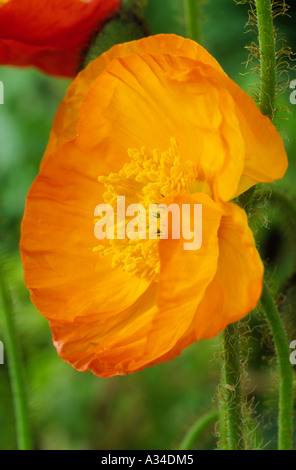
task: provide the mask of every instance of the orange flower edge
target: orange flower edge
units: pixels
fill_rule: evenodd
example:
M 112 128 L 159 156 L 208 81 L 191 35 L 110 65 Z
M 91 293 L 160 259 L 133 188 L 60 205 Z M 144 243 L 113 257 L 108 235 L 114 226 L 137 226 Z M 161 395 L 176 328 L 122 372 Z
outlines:
M 81 65 L 81 55 L 85 47 L 89 45 L 90 38 L 120 6 L 120 0 L 91 0 L 87 2 L 79 0 L 9 0 L 0 4 L 0 64 L 17 66 L 21 67 L 34 66 L 49 74 L 64 77 L 75 77 Z
M 262 115 L 250 98 L 229 79 L 214 59 L 202 48 L 191 41 L 172 35 L 161 35 L 114 47 L 91 64 L 74 80 L 57 114 L 48 147 L 38 176 L 29 193 L 23 221 L 20 245 L 26 283 L 36 308 L 49 320 L 57 353 L 79 371 L 92 370 L 94 374 L 105 377 L 134 372 L 175 357 L 186 347 L 201 338 L 213 338 L 229 324 L 244 317 L 257 305 L 262 289 L 263 267 L 244 211 L 229 201 L 249 185 L 282 177 L 288 164 L 282 142 L 271 122 Z M 154 202 L 189 206 L 202 205 L 202 245 L 198 250 L 184 251 L 184 236 L 176 239 L 98 241 L 94 235 L 94 210 L 98 204 L 112 203 L 123 194 L 129 203 L 139 203 L 146 207 Z

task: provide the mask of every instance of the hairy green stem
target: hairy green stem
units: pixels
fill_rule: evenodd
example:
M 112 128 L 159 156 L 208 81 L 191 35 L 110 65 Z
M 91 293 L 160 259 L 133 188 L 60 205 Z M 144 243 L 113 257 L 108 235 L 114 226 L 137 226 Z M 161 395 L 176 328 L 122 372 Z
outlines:
M 201 43 L 201 39 L 200 18 L 200 12 L 199 1 L 201 0 L 185 0 L 185 10 L 187 19 L 187 23 L 188 37 L 198 43 Z
M 275 34 L 273 25 L 272 0 L 256 0 L 257 21 L 259 37 L 260 63 L 261 82 L 260 97 L 260 108 L 262 113 L 272 119 L 274 116 L 274 112 L 277 80 L 276 61 L 276 53 Z
M 219 419 L 219 412 L 216 410 L 214 410 L 209 412 L 197 420 L 185 436 L 180 446 L 180 450 L 192 450 L 194 444 L 197 440 L 208 427 L 214 423 Z
M 261 303 L 271 330 L 276 350 L 279 367 L 280 376 L 279 395 L 278 439 L 278 450 L 292 450 L 293 412 L 293 373 L 292 366 L 290 362 L 290 351 L 287 338 L 279 312 L 272 295 L 268 287 L 265 282 L 261 299 Z
M 10 293 L 5 281 L 2 269 L 2 259 L 0 259 L 0 292 L 3 316 L 4 335 L 5 343 L 5 353 L 7 352 L 13 400 L 15 414 L 17 435 L 18 450 L 31 450 L 31 442 L 25 387 L 22 366 L 19 353 L 19 345 L 16 338 L 16 331 L 13 319 L 13 308 Z
M 218 448 L 221 450 L 228 450 L 228 434 L 227 411 L 227 406 L 225 398 L 225 394 L 226 388 L 225 386 L 227 382 L 225 376 L 225 367 L 223 367 L 221 373 L 221 385 L 222 389 L 220 389 L 219 398 L 219 437 Z
M 230 450 L 243 450 L 245 446 L 244 432 L 242 399 L 241 380 L 241 362 L 240 345 L 239 324 L 235 323 L 228 326 L 223 333 L 224 347 L 224 371 L 222 371 L 222 381 L 224 401 L 225 402 L 224 417 L 226 421 L 227 441 L 223 448 Z
M 237 450 L 245 448 L 240 366 L 240 353 L 238 325 L 230 325 L 224 332 L 224 370 L 222 374 L 222 386 L 224 386 L 225 405 L 221 409 L 222 422 L 221 427 L 224 437 L 222 448 Z M 262 113 L 273 120 L 274 114 L 277 80 L 275 35 L 273 23 L 272 0 L 255 0 L 259 38 L 261 84 L 260 93 L 260 108 Z M 291 443 L 292 387 L 292 370 L 289 361 L 289 348 L 278 312 L 265 285 L 262 296 L 262 301 L 268 311 L 267 316 L 273 333 L 279 360 L 281 380 L 280 391 L 279 434 L 279 449 L 290 448 Z M 238 202 L 249 214 L 252 204 L 255 188 L 240 196 Z M 227 443 L 225 446 L 225 436 L 227 432 Z M 269 303 L 272 302 L 273 309 Z
M 278 450 L 288 450 L 292 449 L 292 422 L 293 400 L 293 373 L 290 361 L 290 351 L 286 334 L 279 313 L 272 296 L 266 284 L 264 284 L 261 303 L 270 327 L 275 345 L 279 366 L 280 381 L 279 394 L 278 442 Z M 274 115 L 277 79 L 276 62 L 276 54 L 275 33 L 273 23 L 272 3 L 271 0 L 256 0 L 257 19 L 259 35 L 261 74 L 260 107 L 263 114 L 273 119 Z M 273 196 L 279 200 L 293 216 L 294 221 L 295 214 L 295 206 L 275 188 Z

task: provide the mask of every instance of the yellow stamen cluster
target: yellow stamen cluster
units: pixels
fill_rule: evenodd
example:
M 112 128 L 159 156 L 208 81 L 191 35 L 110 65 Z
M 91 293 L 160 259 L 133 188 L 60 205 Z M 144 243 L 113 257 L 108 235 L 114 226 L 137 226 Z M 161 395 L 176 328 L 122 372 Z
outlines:
M 171 139 L 171 146 L 167 152 L 160 152 L 156 150 L 149 153 L 143 148 L 139 150 L 135 149 L 128 149 L 129 160 L 118 173 L 113 173 L 108 176 L 99 176 L 99 182 L 105 185 L 106 191 L 103 196 L 105 203 L 110 205 L 114 208 L 115 230 L 116 235 L 117 205 L 117 196 L 125 196 L 126 206 L 133 204 L 140 204 L 144 206 L 148 215 L 149 204 L 161 204 L 163 198 L 177 194 L 191 193 L 199 191 L 208 192 L 208 184 L 198 181 L 197 169 L 193 161 L 182 161 L 175 139 Z M 149 221 L 147 220 L 146 230 L 147 234 L 146 239 L 137 238 L 136 240 L 124 239 L 104 240 L 94 249 L 104 255 L 112 255 L 112 267 L 120 266 L 127 272 L 149 280 L 157 280 L 160 269 L 160 263 L 158 249 L 158 239 L 149 239 Z M 131 218 L 126 218 L 126 226 Z

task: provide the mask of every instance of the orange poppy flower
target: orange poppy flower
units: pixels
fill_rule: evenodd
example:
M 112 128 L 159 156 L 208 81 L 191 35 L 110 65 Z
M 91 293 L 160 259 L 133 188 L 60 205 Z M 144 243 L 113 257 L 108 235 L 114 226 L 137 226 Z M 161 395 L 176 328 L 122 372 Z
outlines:
M 0 64 L 4 65 L 25 66 L 34 66 L 49 74 L 67 77 L 74 77 L 77 73 L 81 64 L 81 55 L 84 49 L 88 44 L 91 37 L 120 6 L 120 0 L 91 0 L 87 1 L 81 0 L 0 0 Z
M 173 358 L 197 339 L 214 337 L 229 324 L 240 319 L 256 306 L 262 290 L 263 268 L 245 212 L 230 200 L 258 182 L 270 182 L 283 176 L 287 166 L 286 154 L 280 137 L 269 119 L 262 115 L 254 103 L 223 71 L 217 62 L 202 47 L 191 41 L 174 35 L 160 35 L 116 46 L 91 63 L 72 83 L 57 113 L 40 172 L 29 193 L 23 221 L 20 247 L 26 284 L 36 307 L 49 320 L 58 355 L 81 371 L 92 370 L 94 374 L 105 377 L 130 373 Z M 179 208 L 186 204 L 193 209 L 195 204 L 202 204 L 202 244 L 198 250 L 184 250 L 185 235 L 175 238 L 96 240 L 94 233 L 94 210 L 100 203 L 115 206 L 116 196 L 125 196 L 126 201 L 148 207 L 149 203 L 175 204 Z M 192 221 L 192 211 L 187 221 Z

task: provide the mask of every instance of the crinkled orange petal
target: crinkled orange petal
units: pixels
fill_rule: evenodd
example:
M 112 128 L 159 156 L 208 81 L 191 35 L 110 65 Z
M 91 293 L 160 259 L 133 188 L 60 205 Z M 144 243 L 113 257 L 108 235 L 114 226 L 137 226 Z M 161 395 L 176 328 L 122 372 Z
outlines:
M 145 367 L 145 359 L 144 352 L 147 333 L 150 327 L 151 321 L 157 310 L 155 299 L 156 293 L 156 285 L 152 285 L 134 304 L 124 310 L 113 315 L 100 314 L 95 317 L 79 319 L 67 324 L 56 322 L 51 322 L 51 329 L 55 346 L 60 357 L 69 363 L 79 371 L 91 370 L 96 375 L 104 377 L 127 374 Z
M 45 159 L 59 146 L 81 134 L 95 131 L 96 117 L 101 111 L 102 100 L 116 118 L 111 129 L 114 133 L 118 131 L 122 145 L 135 146 L 152 144 L 150 136 L 153 131 L 153 144 L 161 150 L 166 150 L 170 137 L 175 137 L 181 146 L 181 151 L 187 159 L 196 160 L 200 176 L 205 178 L 211 183 L 215 198 L 228 201 L 258 182 L 269 182 L 282 177 L 287 167 L 287 158 L 281 138 L 268 118 L 263 116 L 251 98 L 245 93 L 226 75 L 218 64 L 203 48 L 192 41 L 173 35 L 159 35 L 116 46 L 91 63 L 74 81 L 58 111 L 54 124 Z M 106 105 L 105 92 L 109 95 L 109 103 Z M 84 118 L 90 116 L 89 121 Z
M 65 325 L 52 322 L 51 327 L 56 347 L 60 356 L 79 370 L 91 370 L 97 375 L 106 377 L 118 374 L 124 374 L 141 370 L 154 360 L 156 364 L 163 355 L 169 352 L 173 357 L 180 353 L 176 345 L 194 319 L 195 313 L 207 287 L 215 275 L 218 256 L 218 232 L 222 211 L 207 195 L 199 194 L 195 197 L 187 196 L 177 196 L 164 202 L 169 204 L 173 202 L 177 204 L 204 204 L 203 232 L 205 240 L 201 249 L 196 251 L 183 251 L 184 239 L 176 240 L 160 240 L 161 273 L 159 283 L 151 286 L 137 302 L 127 309 L 113 316 L 99 315 L 95 318 L 79 318 Z
M 156 360 L 147 365 L 152 366 L 162 362 L 171 360 L 182 353 L 183 349 L 200 339 L 210 339 L 226 328 L 230 324 L 243 318 L 256 307 L 262 291 L 263 265 L 256 248 L 254 238 L 248 225 L 246 213 L 236 205 L 227 203 L 222 206 L 225 213 L 222 217 L 218 234 L 219 238 L 219 257 L 217 271 L 214 278 L 207 288 L 203 299 L 191 323 L 172 349 Z
M 159 310 L 152 323 L 150 332 L 147 338 L 147 343 L 145 357 L 152 361 L 164 354 L 171 351 L 174 356 L 174 349 L 179 340 L 183 337 L 194 318 L 196 310 L 203 298 L 206 290 L 216 273 L 219 254 L 219 248 L 218 233 L 223 210 L 220 206 L 212 201 L 210 197 L 202 193 L 197 193 L 193 195 L 177 195 L 173 197 L 164 199 L 164 203 L 168 206 L 172 203 L 180 205 L 187 204 L 191 206 L 191 224 L 193 228 L 193 204 L 202 204 L 202 246 L 196 250 L 184 250 L 184 243 L 187 243 L 182 234 L 180 239 L 159 240 L 159 248 L 161 267 L 158 285 L 158 293 L 157 302 Z M 183 219 L 181 216 L 181 225 Z
M 84 49 L 89 43 L 92 36 L 120 6 L 120 0 L 91 0 L 87 2 L 80 0 L 11 0 L 0 7 L 0 64 L 4 65 L 27 66 L 35 66 L 47 73 L 59 76 L 72 77 L 76 75 L 81 65 L 81 55 Z
M 77 128 L 80 108 L 83 100 L 91 88 L 98 77 L 110 63 L 113 60 L 118 57 L 126 57 L 132 54 L 141 55 L 152 55 L 167 54 L 177 56 L 190 58 L 201 63 L 210 65 L 223 73 L 223 71 L 218 63 L 203 47 L 192 41 L 173 34 L 168 35 L 158 35 L 117 45 L 112 48 L 93 61 L 81 72 L 77 76 L 70 85 L 65 98 L 60 105 L 55 117 L 47 149 L 43 160 L 60 146 L 69 140 L 74 139 L 77 135 Z
M 198 179 L 208 181 L 216 195 L 226 199 L 233 197 L 243 170 L 244 144 L 239 131 L 239 126 L 235 113 L 231 112 L 233 104 L 227 90 L 219 88 L 220 84 L 210 78 L 208 68 L 202 65 L 192 71 L 190 67 L 194 66 L 191 59 L 164 56 L 142 56 L 132 55 L 125 58 L 115 59 L 97 79 L 84 99 L 80 109 L 76 143 L 91 159 L 99 156 L 110 164 L 110 171 L 118 171 L 127 160 L 127 148 L 145 148 L 148 153 L 157 148 L 160 152 L 168 150 L 172 136 L 176 139 L 179 153 L 184 162 L 191 160 L 196 166 Z M 111 167 L 114 163 L 115 154 L 117 158 L 115 167 Z M 106 150 L 101 152 L 102 142 Z M 224 111 L 229 108 L 229 113 Z
M 279 134 L 269 118 L 263 115 L 259 110 L 255 103 L 251 99 L 245 100 L 245 93 L 232 81 L 233 95 L 237 109 L 237 113 L 242 133 L 245 143 L 245 167 L 237 191 L 236 196 L 244 192 L 258 182 L 269 183 L 282 178 L 286 172 L 288 165 L 287 155 L 281 138 Z
M 248 225 L 248 219 L 244 210 L 232 203 L 227 203 L 224 207 L 227 212 L 222 218 L 219 233 L 219 257 L 217 273 L 207 289 L 203 300 L 197 311 L 195 322 L 195 339 L 205 339 L 213 337 L 225 329 L 227 325 L 243 318 L 256 307 L 261 295 L 263 278 L 263 265 L 256 247 L 252 232 Z
M 93 162 L 80 153 L 70 142 L 62 151 L 56 152 L 43 168 L 33 185 L 28 195 L 24 217 L 22 223 L 20 249 L 24 268 L 25 282 L 31 293 L 32 299 L 38 310 L 50 320 L 71 321 L 78 316 L 94 315 L 98 312 L 112 313 L 128 307 L 147 289 L 149 283 L 136 277 L 131 277 L 119 269 L 112 269 L 110 257 L 101 257 L 92 250 L 99 243 L 94 234 L 94 211 L 96 206 L 103 202 L 102 195 L 103 189 L 97 179 L 102 164 L 99 159 Z
M 196 162 L 200 179 L 206 179 L 225 199 L 233 197 L 243 170 L 244 143 L 241 137 L 238 121 L 233 110 L 234 106 L 230 94 L 224 89 L 219 89 L 219 80 L 212 81 L 208 73 L 216 72 L 225 78 L 225 74 L 218 68 L 208 70 L 202 62 L 193 77 L 190 69 L 198 65 L 190 59 L 175 56 L 170 58 L 166 55 L 150 56 L 131 55 L 125 58 L 115 59 L 95 81 L 88 92 L 83 89 L 88 80 L 88 72 L 93 78 L 95 66 L 89 68 L 69 91 L 67 100 L 63 103 L 57 116 L 45 159 L 53 152 L 57 145 L 62 145 L 67 138 L 79 137 L 79 144 L 89 153 L 98 152 L 96 141 L 101 133 L 113 135 L 117 135 L 109 145 L 109 151 L 118 154 L 118 164 L 122 165 L 126 158 L 128 148 L 145 146 L 149 152 L 157 148 L 161 151 L 167 151 L 171 137 L 175 138 L 180 146 L 180 153 L 185 160 L 192 160 Z M 80 112 L 78 124 L 75 118 L 78 107 Z M 86 92 L 80 108 L 80 97 Z M 71 118 L 66 120 L 66 111 Z M 229 107 L 230 113 L 223 113 Z M 96 134 L 96 139 L 89 138 Z

